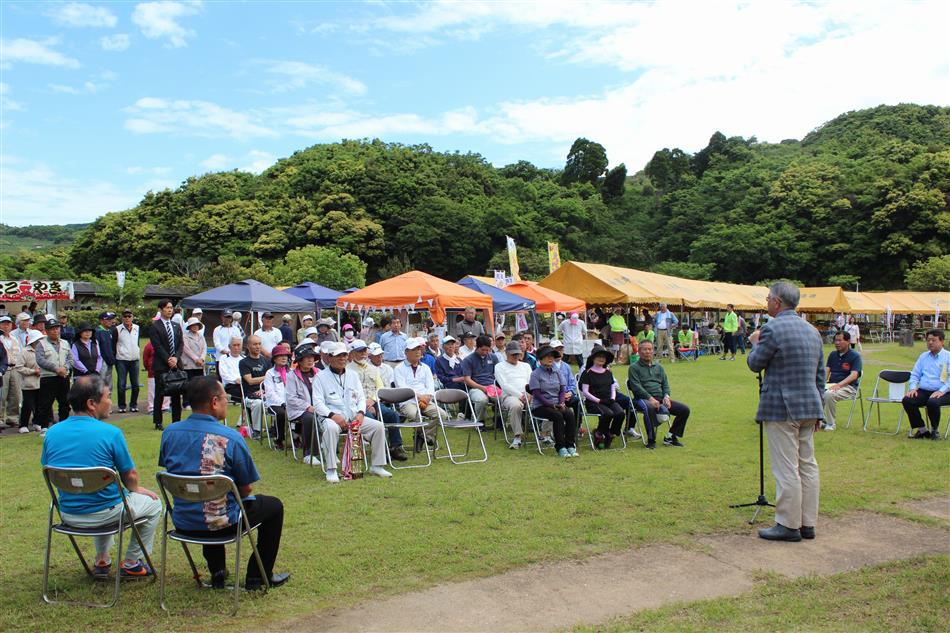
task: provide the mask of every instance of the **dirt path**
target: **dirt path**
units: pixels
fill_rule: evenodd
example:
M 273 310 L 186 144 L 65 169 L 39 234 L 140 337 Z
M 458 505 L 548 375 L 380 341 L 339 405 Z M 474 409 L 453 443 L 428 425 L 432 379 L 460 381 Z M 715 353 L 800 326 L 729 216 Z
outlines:
M 950 542 L 947 531 L 892 517 L 868 513 L 859 513 L 820 523 L 817 540 L 798 543 L 772 543 L 757 538 L 753 529 L 742 535 L 710 535 L 697 538 L 691 548 L 662 544 L 596 556 L 586 560 L 538 564 L 489 578 L 443 584 L 428 589 L 368 603 L 338 612 L 316 614 L 292 621 L 279 628 L 284 632 L 309 631 L 552 631 L 584 623 L 593 624 L 614 617 L 675 602 L 736 595 L 751 590 L 762 572 L 773 572 L 792 578 L 811 574 L 831 574 L 923 554 L 950 553 Z M 950 522 L 950 495 L 909 505 L 911 510 Z

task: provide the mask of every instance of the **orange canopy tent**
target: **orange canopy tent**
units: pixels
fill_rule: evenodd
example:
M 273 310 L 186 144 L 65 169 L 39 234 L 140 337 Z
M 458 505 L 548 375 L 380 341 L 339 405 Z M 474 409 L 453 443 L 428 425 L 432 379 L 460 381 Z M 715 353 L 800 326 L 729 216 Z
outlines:
M 488 317 L 487 322 L 491 323 L 492 298 L 454 283 L 420 271 L 412 271 L 376 283 L 338 298 L 336 303 L 337 308 L 363 311 L 367 309 L 388 310 L 423 310 L 429 312 L 434 322 L 438 324 L 444 323 L 447 309 L 463 309 L 469 306 L 487 311 Z
M 540 313 L 569 312 L 585 313 L 587 304 L 582 300 L 542 286 L 535 282 L 529 281 L 520 281 L 505 286 L 504 290 L 535 301 L 536 305 L 536 311 Z

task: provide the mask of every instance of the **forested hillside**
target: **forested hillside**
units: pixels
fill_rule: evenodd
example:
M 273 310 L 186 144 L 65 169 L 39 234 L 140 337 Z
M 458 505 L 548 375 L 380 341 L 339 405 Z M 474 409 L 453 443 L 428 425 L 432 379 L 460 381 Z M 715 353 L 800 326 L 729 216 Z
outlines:
M 772 144 L 714 133 L 707 147 L 692 155 L 675 148 L 658 151 L 642 171 L 628 178 L 625 165 L 610 167 L 604 148 L 593 140 L 577 139 L 562 170 L 540 169 L 524 161 L 496 169 L 476 154 L 440 153 L 425 145 L 405 146 L 378 141 L 347 141 L 310 147 L 282 160 L 259 176 L 235 171 L 190 178 L 174 191 L 149 192 L 134 209 L 105 215 L 81 233 L 70 249 L 68 263 L 77 273 L 102 274 L 117 270 L 160 271 L 159 275 L 210 285 L 251 273 L 265 281 L 291 283 L 303 278 L 341 283 L 372 281 L 416 267 L 450 279 L 505 266 L 505 234 L 517 240 L 524 275 L 539 277 L 547 273 L 545 241 L 559 242 L 563 260 L 574 259 L 653 269 L 688 276 L 749 283 L 785 276 L 811 285 L 860 282 L 862 289 L 901 288 L 912 264 L 950 252 L 950 108 L 902 105 L 846 113 L 801 139 Z M 339 252 L 351 254 L 333 279 L 327 277 Z

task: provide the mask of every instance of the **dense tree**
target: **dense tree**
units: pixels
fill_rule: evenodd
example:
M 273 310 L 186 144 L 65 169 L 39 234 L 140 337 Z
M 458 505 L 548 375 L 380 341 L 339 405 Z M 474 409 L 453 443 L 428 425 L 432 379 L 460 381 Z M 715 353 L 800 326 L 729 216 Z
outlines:
M 288 252 L 283 263 L 277 266 L 274 272 L 279 284 L 294 285 L 307 281 L 311 281 L 335 289 L 341 290 L 351 287 L 361 287 L 365 284 L 366 264 L 353 254 L 341 252 L 339 249 L 310 245 Z
M 612 169 L 607 173 L 601 186 L 601 195 L 604 202 L 608 203 L 612 200 L 622 197 L 624 193 L 627 175 L 626 165 L 622 163 Z
M 908 289 L 922 291 L 950 291 L 950 254 L 919 261 L 907 272 L 905 280 Z
M 605 148 L 600 144 L 584 138 L 578 138 L 573 143 L 567 156 L 566 164 L 561 176 L 562 183 L 566 185 L 577 183 L 589 183 L 593 185 L 603 176 L 608 165 L 608 161 Z

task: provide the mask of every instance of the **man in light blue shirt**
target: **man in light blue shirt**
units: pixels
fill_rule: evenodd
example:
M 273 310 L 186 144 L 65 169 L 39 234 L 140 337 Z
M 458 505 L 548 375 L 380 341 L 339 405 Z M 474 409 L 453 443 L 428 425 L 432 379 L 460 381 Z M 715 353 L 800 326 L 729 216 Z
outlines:
M 405 333 L 401 333 L 401 320 L 395 317 L 390 324 L 390 330 L 382 334 L 379 341 L 380 346 L 383 348 L 383 360 L 392 366 L 396 366 L 405 360 L 405 349 L 408 338 Z
M 676 315 L 670 311 L 665 303 L 660 303 L 659 308 L 654 317 L 654 328 L 656 332 L 657 340 L 657 352 L 659 353 L 666 349 L 669 353 L 669 356 L 672 362 L 675 362 L 675 354 L 673 346 L 673 334 L 678 323 Z
M 931 329 L 926 334 L 927 351 L 921 354 L 913 368 L 908 386 L 909 390 L 903 399 L 902 404 L 915 431 L 911 439 L 940 439 L 938 428 L 940 420 L 940 406 L 950 405 L 950 352 L 944 349 L 944 331 L 939 329 Z M 931 427 L 929 432 L 925 426 L 920 413 L 920 406 L 925 406 Z
M 139 478 L 122 432 L 119 428 L 105 422 L 111 411 L 110 389 L 98 374 L 76 379 L 67 397 L 74 415 L 50 427 L 45 436 L 41 456 L 41 465 L 63 468 L 104 467 L 116 470 L 128 492 L 126 497 L 134 518 L 148 517 L 138 528 L 145 547 L 151 551 L 154 536 L 162 511 L 162 505 L 156 494 L 139 485 Z M 59 492 L 59 505 L 64 522 L 75 527 L 95 527 L 116 523 L 123 512 L 120 492 L 114 483 L 95 494 L 74 494 L 64 491 Z M 145 577 L 153 572 L 147 565 L 138 539 L 131 537 L 121 566 L 117 573 L 124 577 Z M 96 559 L 93 574 L 96 579 L 108 579 L 111 567 L 109 556 L 114 536 L 95 536 Z

